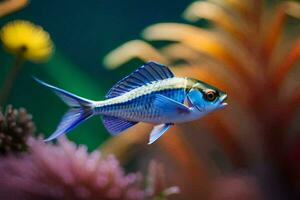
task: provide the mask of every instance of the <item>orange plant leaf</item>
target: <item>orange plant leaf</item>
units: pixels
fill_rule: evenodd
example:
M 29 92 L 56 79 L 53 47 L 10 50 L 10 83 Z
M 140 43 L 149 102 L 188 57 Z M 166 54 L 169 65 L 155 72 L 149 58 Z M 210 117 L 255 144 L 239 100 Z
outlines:
M 247 82 L 247 83 L 252 82 L 252 74 L 250 70 L 254 69 L 248 66 L 246 67 L 241 63 L 242 59 L 238 59 L 241 52 L 236 47 L 233 53 L 231 50 L 234 48 L 230 48 L 229 45 L 234 45 L 234 43 L 227 42 L 225 45 L 223 41 L 220 41 L 220 36 L 215 33 L 196 27 L 190 25 L 173 23 L 159 23 L 161 24 L 156 24 L 149 27 L 144 30 L 143 35 L 147 40 L 163 40 L 180 42 L 206 55 L 208 55 L 225 63 L 227 67 L 231 69 L 241 77 L 241 80 Z
M 264 38 L 263 51 L 263 55 L 264 59 L 268 59 L 272 53 L 277 43 L 282 32 L 283 26 L 287 16 L 288 15 L 295 17 L 300 19 L 300 4 L 296 2 L 288 1 L 284 1 L 278 6 L 275 14 L 265 34 Z
M 153 47 L 149 44 L 141 40 L 133 40 L 128 42 L 127 42 L 116 49 L 107 54 L 104 58 L 103 62 L 105 66 L 109 69 L 114 69 L 129 61 L 134 58 L 138 58 L 146 62 L 150 60 L 154 60 L 161 63 L 168 64 L 168 59 Z
M 242 0 L 244 1 L 238 0 L 207 0 L 222 7 L 227 10 L 231 13 L 235 13 L 247 19 L 251 19 L 252 17 L 253 1 L 251 0 Z
M 160 49 L 161 53 L 171 60 L 171 63 L 178 60 L 182 60 L 189 64 L 194 64 L 198 63 L 202 61 L 204 56 L 203 56 L 198 52 L 187 46 L 181 43 L 176 43 L 168 45 L 167 46 Z
M 2 17 L 12 12 L 14 12 L 22 8 L 27 5 L 29 1 L 27 0 L 7 0 L 0 2 L 0 17 Z
M 215 4 L 208 2 L 207 2 L 198 1 L 193 3 L 185 10 L 184 15 L 185 19 L 186 19 L 193 22 L 199 20 L 197 19 L 204 18 L 213 21 L 215 24 L 228 32 L 240 40 L 243 44 L 247 44 L 248 42 L 248 38 L 252 35 L 251 32 L 250 25 L 247 24 L 247 21 L 244 21 L 242 18 L 234 16 L 232 13 L 230 13 L 221 7 Z

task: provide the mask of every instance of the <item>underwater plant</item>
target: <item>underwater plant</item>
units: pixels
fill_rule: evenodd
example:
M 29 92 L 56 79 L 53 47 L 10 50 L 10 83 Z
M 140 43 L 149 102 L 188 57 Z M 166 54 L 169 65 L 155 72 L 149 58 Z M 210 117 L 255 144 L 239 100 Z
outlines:
M 78 146 L 63 137 L 59 139 L 57 145 L 49 144 L 44 143 L 41 139 L 30 138 L 28 142 L 30 149 L 30 153 L 25 153 L 18 156 L 10 155 L 0 157 L 0 198 L 3 199 L 90 199 L 118 199 L 122 200 L 129 199 L 152 199 L 156 197 L 163 197 L 164 200 L 169 195 L 179 191 L 176 187 L 167 188 L 165 184 L 161 184 L 157 177 L 162 178 L 161 169 L 155 166 L 158 164 L 152 163 L 150 167 L 148 179 L 152 180 L 147 186 L 143 186 L 143 178 L 140 173 L 134 173 L 126 174 L 113 155 L 104 156 L 97 150 L 89 153 L 85 145 Z
M 0 17 L 4 16 L 18 10 L 27 5 L 29 1 L 27 0 L 4 0 L 0 1 Z
M 33 135 L 35 132 L 35 125 L 32 120 L 32 116 L 24 108 L 16 109 L 11 105 L 8 105 L 6 108 L 4 113 L 0 109 L 0 154 L 4 155 L 7 154 L 17 153 L 26 151 L 28 147 L 27 142 L 28 137 Z
M 43 28 L 32 23 L 28 21 L 22 20 L 15 20 L 8 23 L 2 27 L 0 37 L 5 49 L 9 52 L 15 55 L 21 59 L 27 60 L 35 62 L 42 62 L 48 59 L 51 55 L 53 49 L 53 45 L 49 35 Z
M 8 23 L 1 28 L 0 35 L 0 39 L 6 51 L 7 51 L 15 56 L 15 60 L 11 67 L 10 71 L 7 75 L 1 88 L 0 97 L 0 104 L 3 104 L 7 97 L 13 85 L 14 80 L 20 71 L 24 63 L 24 61 L 28 60 L 37 63 L 46 61 L 50 58 L 53 51 L 53 44 L 48 33 L 41 27 L 32 23 L 28 21 L 22 20 L 15 20 Z
M 293 140 L 300 131 L 300 126 L 296 122 L 299 118 L 300 94 L 299 72 L 295 68 L 300 55 L 300 32 L 299 28 L 300 4 L 294 1 L 269 1 L 257 0 L 253 1 L 223 0 L 194 1 L 184 12 L 183 16 L 189 23 L 160 23 L 149 26 L 142 33 L 143 40 L 134 40 L 126 43 L 109 53 L 104 59 L 104 64 L 110 69 L 115 69 L 136 58 L 142 61 L 155 60 L 170 66 L 176 75 L 193 77 L 217 86 L 228 93 L 229 101 L 229 106 L 224 110 L 207 117 L 204 120 L 182 125 L 172 130 L 177 134 L 166 134 L 158 143 L 159 149 L 164 151 L 166 162 L 172 163 L 176 169 L 168 171 L 168 178 L 178 183 L 182 189 L 185 198 L 196 199 L 207 196 L 208 191 L 212 189 L 209 183 L 217 177 L 220 172 L 226 174 L 242 169 L 254 175 L 262 188 L 266 198 L 273 196 L 295 198 L 299 197 L 300 180 L 293 177 L 296 172 L 289 161 L 288 156 L 296 144 Z M 139 128 L 140 134 L 132 134 L 129 139 L 125 134 L 112 139 L 102 146 L 104 151 L 113 152 L 122 158 L 122 153 L 141 146 L 145 141 L 143 128 Z M 198 26 L 199 22 L 205 22 L 207 27 Z M 274 188 L 271 192 L 266 189 L 270 185 Z M 163 152 L 159 151 L 156 155 L 162 156 Z M 122 148 L 111 145 L 118 143 Z

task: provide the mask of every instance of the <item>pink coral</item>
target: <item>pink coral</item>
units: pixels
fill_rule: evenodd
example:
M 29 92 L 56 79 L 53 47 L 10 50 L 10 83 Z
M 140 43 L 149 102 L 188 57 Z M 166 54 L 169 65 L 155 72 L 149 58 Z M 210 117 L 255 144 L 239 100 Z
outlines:
M 21 157 L 9 156 L 0 158 L 0 199 L 123 199 L 145 199 L 145 193 L 141 186 L 141 175 L 134 173 L 125 175 L 124 171 L 120 166 L 118 161 L 112 156 L 102 157 L 99 151 L 95 151 L 89 154 L 85 146 L 77 146 L 69 141 L 65 138 L 61 138 L 58 142 L 58 145 L 46 144 L 38 140 L 30 139 L 29 143 L 31 148 L 31 153 L 22 155 Z

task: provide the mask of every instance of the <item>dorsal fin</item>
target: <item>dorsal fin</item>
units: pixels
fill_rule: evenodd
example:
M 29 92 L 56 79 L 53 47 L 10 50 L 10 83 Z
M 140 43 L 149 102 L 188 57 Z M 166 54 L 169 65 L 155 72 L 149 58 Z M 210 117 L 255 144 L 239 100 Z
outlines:
M 152 61 L 150 61 L 145 64 L 132 73 L 121 80 L 112 87 L 109 91 L 106 96 L 106 98 L 110 98 L 122 95 L 123 94 L 141 86 L 148 84 L 154 81 L 161 80 L 174 77 L 173 73 L 171 72 L 169 68 L 165 66 Z

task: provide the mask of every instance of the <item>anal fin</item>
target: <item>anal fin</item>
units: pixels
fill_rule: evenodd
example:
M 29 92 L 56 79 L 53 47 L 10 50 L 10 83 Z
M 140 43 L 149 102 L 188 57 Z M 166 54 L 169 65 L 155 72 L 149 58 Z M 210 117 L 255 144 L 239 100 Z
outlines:
M 138 122 L 129 121 L 115 117 L 103 115 L 105 116 L 102 117 L 103 123 L 108 132 L 113 135 L 116 135 L 122 132 L 138 123 Z

